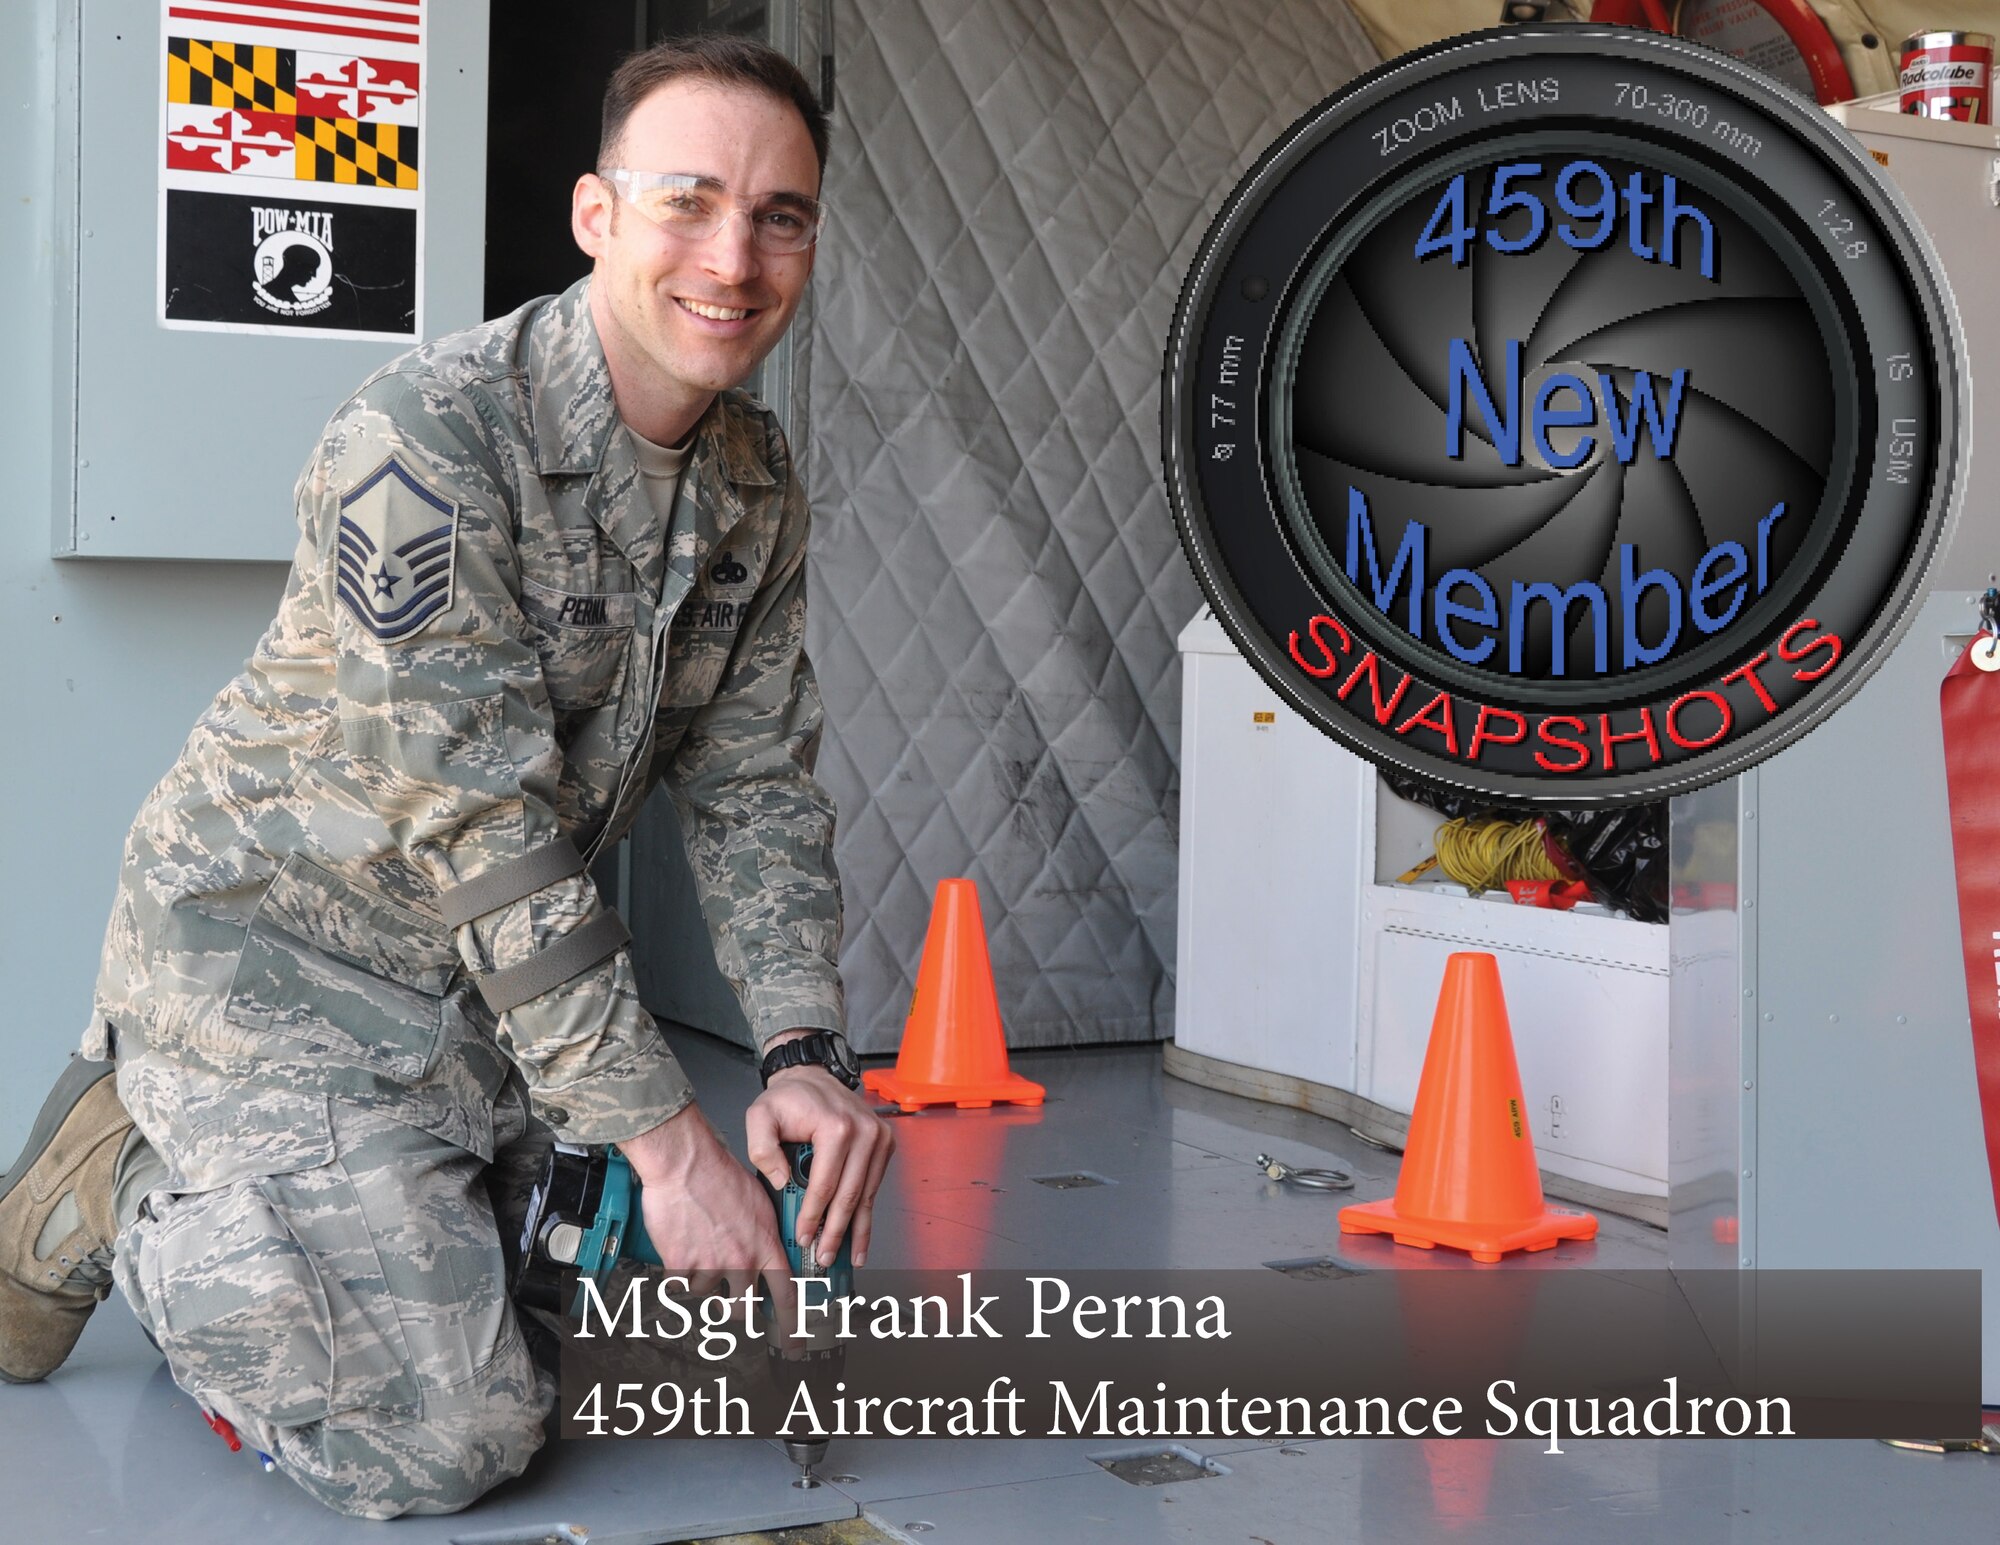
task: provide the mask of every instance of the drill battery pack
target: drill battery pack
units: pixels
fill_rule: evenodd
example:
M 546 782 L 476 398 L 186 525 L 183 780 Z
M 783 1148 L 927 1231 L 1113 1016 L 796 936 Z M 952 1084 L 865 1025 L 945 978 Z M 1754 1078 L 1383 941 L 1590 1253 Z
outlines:
M 512 1293 L 518 1303 L 555 1313 L 580 1316 L 584 1278 L 593 1278 L 602 1289 L 622 1261 L 657 1267 L 663 1264 L 644 1227 L 640 1204 L 641 1187 L 627 1160 L 616 1149 L 556 1143 L 534 1188 L 515 1252 Z M 823 1280 L 820 1293 L 842 1298 L 853 1293 L 851 1243 L 845 1237 L 833 1262 L 819 1263 L 810 1245 L 799 1242 L 796 1226 L 809 1182 L 813 1150 L 810 1144 L 786 1144 L 787 1183 L 780 1192 L 765 1182 L 793 1276 Z

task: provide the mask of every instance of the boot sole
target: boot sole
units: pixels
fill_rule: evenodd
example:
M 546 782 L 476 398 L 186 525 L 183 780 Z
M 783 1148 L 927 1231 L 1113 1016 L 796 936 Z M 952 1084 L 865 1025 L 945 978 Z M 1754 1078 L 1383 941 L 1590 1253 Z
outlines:
M 4 1200 L 26 1175 L 78 1103 L 102 1079 L 115 1074 L 115 1064 L 108 1061 L 90 1061 L 74 1055 L 45 1101 L 32 1126 L 25 1146 L 0 1181 L 0 1202 Z M 8 1382 L 22 1382 L 8 1377 Z M 0 1378 L 7 1378 L 1 1369 Z

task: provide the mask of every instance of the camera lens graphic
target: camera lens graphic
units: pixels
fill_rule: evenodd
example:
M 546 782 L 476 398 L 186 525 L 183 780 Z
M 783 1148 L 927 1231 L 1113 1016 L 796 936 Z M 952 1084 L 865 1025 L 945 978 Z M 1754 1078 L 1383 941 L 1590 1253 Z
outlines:
M 1232 193 L 1189 274 L 1168 353 L 1162 418 L 1168 481 L 1185 548 L 1214 610 L 1258 672 L 1320 728 L 1376 762 L 1508 800 L 1575 805 L 1659 797 L 1742 769 L 1807 731 L 1856 689 L 1903 628 L 1943 537 L 1960 476 L 1962 349 L 1949 299 L 1895 193 L 1823 115 L 1725 58 L 1678 40 L 1569 28 L 1480 34 L 1386 66 L 1303 118 Z
M 1801 249 L 1777 232 L 1761 232 L 1680 177 L 1673 186 L 1706 223 L 1698 237 L 1727 261 L 1670 265 L 1659 260 L 1666 233 L 1656 195 L 1645 208 L 1620 195 L 1662 187 L 1668 175 L 1573 140 L 1569 149 L 1529 143 L 1447 177 L 1423 176 L 1348 252 L 1309 271 L 1282 337 L 1273 436 L 1289 527 L 1323 582 L 1362 601 L 1344 566 L 1352 488 L 1365 497 L 1374 545 L 1393 556 L 1414 519 L 1427 527 L 1427 573 L 1476 572 L 1499 600 L 1537 582 L 1618 596 L 1626 551 L 1636 573 L 1691 574 L 1715 544 L 1731 540 L 1764 566 L 1764 594 L 1774 606 L 1796 586 L 1799 555 L 1828 489 L 1834 444 L 1836 380 L 1820 324 L 1832 311 Z M 1620 679 L 1622 653 L 1588 609 L 1528 605 L 1515 636 L 1496 640 L 1486 689 L 1510 700 L 1534 699 L 1556 680 Z M 1517 202 L 1496 229 L 1518 252 L 1467 242 L 1465 263 L 1410 257 L 1450 186 L 1461 177 L 1467 206 L 1490 207 L 1496 172 L 1531 167 L 1503 184 Z M 1707 638 L 1666 585 L 1654 583 L 1637 596 L 1634 653 L 1680 678 Z M 1511 456 L 1473 385 L 1479 379 L 1520 380 L 1518 419 L 1546 401 L 1553 424 L 1518 423 Z M 1422 652 L 1434 670 L 1464 680 L 1466 663 L 1432 638 Z M 1671 455 L 1650 431 L 1671 403 Z M 1618 429 L 1629 424 L 1635 444 L 1628 459 L 1618 455 Z M 1581 249 L 1559 238 L 1562 225 L 1597 243 Z M 1759 539 L 1759 522 L 1777 505 L 1786 511 Z M 1590 220 L 1570 220 L 1564 206 L 1597 210 Z M 1452 343 L 1462 344 L 1455 391 Z

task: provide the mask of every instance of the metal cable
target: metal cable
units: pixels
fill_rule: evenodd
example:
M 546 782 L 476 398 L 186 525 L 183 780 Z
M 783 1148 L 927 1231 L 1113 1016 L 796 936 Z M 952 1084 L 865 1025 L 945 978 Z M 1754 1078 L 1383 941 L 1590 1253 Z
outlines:
M 1331 1191 L 1351 1189 L 1355 1181 L 1346 1172 L 1327 1168 L 1299 1168 L 1287 1165 L 1263 1153 L 1255 1157 L 1254 1163 L 1271 1180 L 1295 1185 L 1302 1188 Z

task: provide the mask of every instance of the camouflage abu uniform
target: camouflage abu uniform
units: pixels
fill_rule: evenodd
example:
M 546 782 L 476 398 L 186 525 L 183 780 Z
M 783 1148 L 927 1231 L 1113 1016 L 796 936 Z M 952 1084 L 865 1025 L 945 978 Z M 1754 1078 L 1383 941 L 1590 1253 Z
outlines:
M 655 780 L 674 795 L 718 955 L 760 1043 L 788 1028 L 841 1026 L 831 806 L 809 773 L 822 711 L 803 651 L 807 505 L 774 421 L 742 393 L 723 393 L 700 424 L 668 528 L 661 530 L 617 415 L 583 282 L 561 296 L 415 351 L 382 370 L 336 413 L 296 490 L 302 541 L 276 620 L 143 807 L 128 841 L 85 1054 L 116 1048 L 120 1096 L 171 1172 L 118 1242 L 117 1278 L 185 1387 L 330 1506 L 376 1516 L 459 1507 L 526 1463 L 552 1395 L 525 1357 L 505 1286 L 484 1167 L 525 1128 L 527 1099 L 560 1139 L 609 1143 L 648 1130 L 692 1099 L 689 1084 L 639 1000 L 622 931 L 578 863 L 624 833 Z

